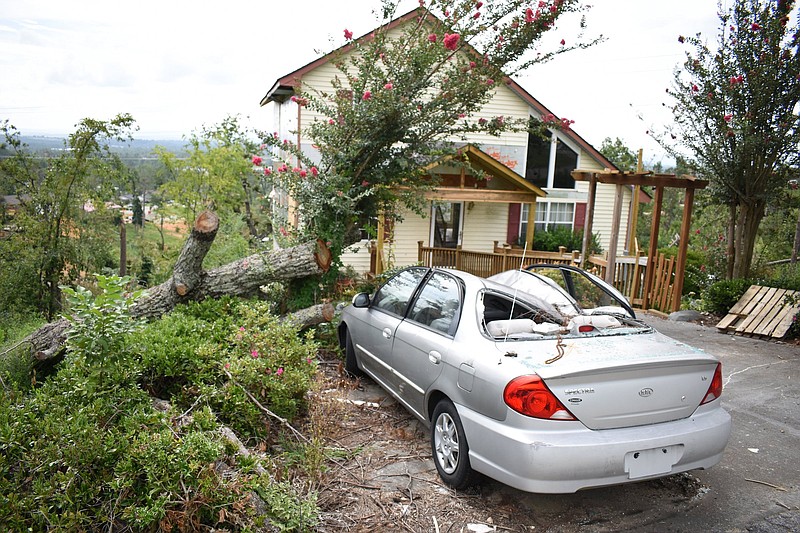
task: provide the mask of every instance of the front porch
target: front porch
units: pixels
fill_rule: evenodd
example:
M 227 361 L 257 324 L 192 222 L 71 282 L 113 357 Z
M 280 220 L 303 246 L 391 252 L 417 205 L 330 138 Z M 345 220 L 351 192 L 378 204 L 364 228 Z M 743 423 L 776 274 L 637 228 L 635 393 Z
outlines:
M 581 266 L 581 254 L 577 250 L 569 252 L 562 246 L 559 252 L 549 252 L 530 250 L 523 253 L 523 249 L 500 244 L 495 240 L 493 253 L 464 250 L 460 247 L 452 248 L 441 248 L 425 246 L 423 241 L 418 241 L 418 262 L 424 266 L 453 268 L 471 273 L 481 277 L 488 277 L 504 271 L 521 268 L 533 264 L 567 264 L 577 266 Z M 654 263 L 653 285 L 646 299 L 644 292 L 648 263 L 646 255 L 637 249 L 635 255 L 616 257 L 612 285 L 624 295 L 634 307 L 655 309 L 665 312 L 674 311 L 672 304 L 673 300 L 675 259 L 659 255 Z M 604 255 L 590 255 L 584 268 L 592 272 L 602 279 L 607 279 L 608 257 Z M 649 304 L 646 308 L 645 301 Z

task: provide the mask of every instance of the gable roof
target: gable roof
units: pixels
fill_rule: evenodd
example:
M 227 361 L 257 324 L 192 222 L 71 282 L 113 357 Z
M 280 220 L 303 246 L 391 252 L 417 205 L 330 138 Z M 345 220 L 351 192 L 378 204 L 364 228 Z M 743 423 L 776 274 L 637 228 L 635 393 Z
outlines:
M 260 102 L 260 107 L 274 101 L 282 103 L 293 95 L 296 87 L 300 86 L 303 76 L 309 72 L 329 62 L 336 56 L 347 52 L 353 48 L 355 42 L 372 38 L 375 29 L 368 33 L 341 47 L 277 79 L 273 85 Z M 573 141 L 588 153 L 605 168 L 611 170 L 619 170 L 615 165 L 572 129 L 567 128 L 559 130 L 561 134 Z M 510 77 L 506 75 L 505 83 L 514 93 L 527 103 L 542 116 L 550 114 L 556 116 L 552 113 L 526 90 Z M 425 16 L 440 20 L 424 8 L 415 8 L 415 9 L 390 21 L 381 27 L 390 30 L 399 26 L 416 17 Z

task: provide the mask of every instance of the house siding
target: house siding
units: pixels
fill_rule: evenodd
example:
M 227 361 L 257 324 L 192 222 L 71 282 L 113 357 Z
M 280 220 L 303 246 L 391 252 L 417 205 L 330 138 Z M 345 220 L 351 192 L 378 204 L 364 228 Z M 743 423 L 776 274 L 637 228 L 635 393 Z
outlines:
M 467 204 L 462 240 L 462 248 L 466 250 L 491 253 L 493 249 L 494 241 L 503 242 L 507 233 L 509 208 L 507 203 L 476 203 L 471 208 Z

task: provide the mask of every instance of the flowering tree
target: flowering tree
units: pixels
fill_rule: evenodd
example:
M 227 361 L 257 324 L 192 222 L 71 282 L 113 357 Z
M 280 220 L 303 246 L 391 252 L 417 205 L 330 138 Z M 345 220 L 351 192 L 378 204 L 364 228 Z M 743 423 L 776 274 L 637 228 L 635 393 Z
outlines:
M 793 1 L 736 0 L 732 8 L 724 13 L 720 7 L 720 26 L 715 50 L 699 37 L 679 37 L 680 41 L 691 47 L 682 69 L 677 70 L 672 90 L 667 91 L 675 101 L 671 108 L 676 122 L 670 132 L 673 142 L 661 142 L 677 158 L 686 157 L 695 172 L 710 180 L 713 199 L 729 208 L 728 235 L 728 278 L 743 278 L 749 274 L 758 229 L 768 203 L 796 170 L 800 137 L 797 108 L 800 98 L 800 64 L 798 26 L 789 22 Z
M 278 188 L 286 191 L 296 200 L 305 232 L 330 240 L 335 255 L 356 238 L 354 231 L 369 224 L 380 213 L 397 214 L 400 205 L 420 212 L 422 191 L 438 186 L 435 178 L 422 180 L 424 166 L 456 151 L 453 141 L 466 138 L 469 133 L 483 132 L 496 135 L 508 130 L 535 127 L 569 127 L 571 121 L 547 117 L 530 123 L 501 116 L 481 116 L 481 110 L 508 75 L 549 59 L 564 51 L 588 47 L 600 39 L 582 41 L 582 37 L 555 39 L 549 49 L 540 44 L 544 36 L 555 28 L 556 21 L 566 13 L 581 13 L 584 9 L 578 0 L 551 0 L 536 2 L 520 0 L 420 0 L 420 7 L 407 16 L 400 26 L 388 24 L 396 17 L 397 0 L 383 0 L 383 25 L 365 37 L 354 39 L 351 31 L 344 29 L 345 46 L 334 54 L 333 63 L 339 71 L 327 91 L 315 91 L 305 86 L 296 88 L 293 101 L 325 118 L 312 123 L 302 134 L 314 144 L 315 154 L 302 153 L 292 141 L 264 134 L 264 145 L 279 149 L 286 159 L 275 169 L 263 169 Z

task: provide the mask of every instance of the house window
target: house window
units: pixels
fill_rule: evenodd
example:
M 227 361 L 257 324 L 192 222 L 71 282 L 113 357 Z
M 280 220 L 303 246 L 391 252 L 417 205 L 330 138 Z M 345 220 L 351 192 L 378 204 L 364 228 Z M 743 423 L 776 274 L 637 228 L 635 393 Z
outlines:
M 536 203 L 536 214 L 535 231 L 548 230 L 552 230 L 558 227 L 565 227 L 573 231 L 574 224 L 575 204 L 571 202 L 559 202 L 541 201 Z M 527 225 L 529 209 L 529 204 L 523 204 L 520 220 L 520 238 L 524 240 L 527 230 Z
M 543 138 L 533 133 L 529 134 L 527 155 L 526 160 L 526 179 L 533 184 L 541 188 L 546 188 L 548 184 L 549 168 L 552 134 L 548 131 L 546 133 L 547 138 Z
M 531 183 L 541 188 L 575 189 L 575 182 L 570 173 L 578 167 L 578 153 L 567 145 L 563 140 L 547 132 L 546 140 L 534 133 L 529 134 L 525 178 Z

